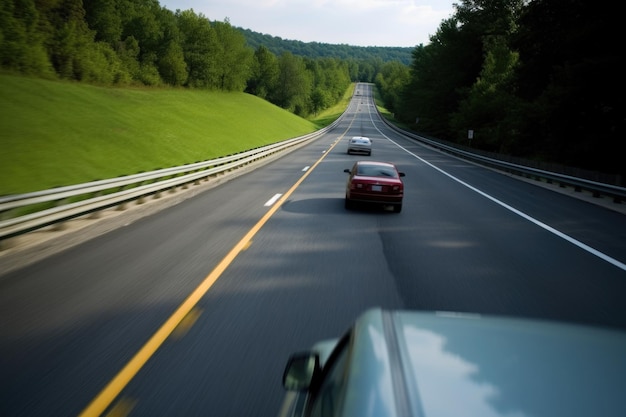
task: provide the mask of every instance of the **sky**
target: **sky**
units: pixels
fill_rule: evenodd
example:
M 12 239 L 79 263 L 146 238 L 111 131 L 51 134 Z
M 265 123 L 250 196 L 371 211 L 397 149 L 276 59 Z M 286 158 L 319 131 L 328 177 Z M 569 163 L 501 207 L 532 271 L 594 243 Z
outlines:
M 442 21 L 452 16 L 454 12 L 453 3 L 461 3 L 461 0 L 160 0 L 158 4 L 172 11 L 193 9 L 196 14 L 200 14 L 212 21 L 225 21 L 227 18 L 232 26 L 238 27 L 288 40 L 334 44 L 345 44 L 353 46 L 412 47 L 430 42 L 429 37 L 435 34 Z

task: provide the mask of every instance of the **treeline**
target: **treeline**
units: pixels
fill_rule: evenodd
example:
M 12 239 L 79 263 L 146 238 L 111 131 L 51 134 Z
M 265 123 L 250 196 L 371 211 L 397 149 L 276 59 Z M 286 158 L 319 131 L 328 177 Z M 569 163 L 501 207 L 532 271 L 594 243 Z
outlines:
M 286 40 L 276 36 L 256 32 L 242 28 L 236 28 L 243 33 L 249 46 L 256 49 L 261 46 L 265 47 L 274 54 L 278 56 L 287 53 L 308 58 L 335 58 L 348 65 L 351 81 L 374 82 L 376 76 L 383 67 L 390 63 L 408 66 L 411 62 L 413 48 L 405 47 L 380 47 L 370 46 L 366 47 L 343 44 L 332 44 L 313 42 L 305 42 L 294 40 Z
M 228 22 L 211 21 L 206 17 L 191 10 L 173 12 L 160 6 L 157 0 L 3 0 L 0 5 L 0 66 L 6 70 L 26 75 L 79 81 L 102 85 L 126 86 L 130 85 L 165 86 L 232 91 L 246 91 L 261 97 L 301 116 L 313 114 L 334 104 L 343 96 L 352 79 L 363 73 L 356 61 L 350 64 L 335 57 L 308 58 L 286 52 L 276 55 L 261 44 L 255 50 L 249 46 L 243 33 Z
M 396 118 L 425 134 L 488 151 L 607 173 L 626 176 L 626 162 L 623 147 L 625 114 L 623 92 L 623 50 L 618 33 L 620 12 L 585 0 L 463 0 L 455 6 L 455 14 L 441 24 L 426 46 L 420 45 L 414 48 L 411 66 L 389 65 L 377 74 L 376 85 L 383 94 L 386 107 L 395 113 Z M 468 137 L 468 130 L 473 130 L 473 140 Z
M 397 47 L 357 46 L 345 44 L 333 44 L 314 42 L 304 42 L 296 40 L 287 40 L 279 37 L 252 31 L 244 28 L 237 28 L 243 33 L 246 38 L 248 45 L 255 49 L 259 46 L 263 45 L 276 55 L 280 55 L 284 52 L 289 52 L 295 55 L 310 57 L 314 58 L 321 57 L 328 57 L 339 58 L 343 60 L 353 60 L 367 62 L 372 62 L 379 61 L 383 63 L 397 61 L 407 65 L 411 64 L 413 47 Z
M 230 21 L 218 22 L 189 10 L 172 12 L 160 6 L 157 0 L 5 0 L 0 3 L 0 68 L 28 75 L 73 80 L 104 85 L 131 85 L 164 86 L 249 92 L 302 116 L 312 115 L 338 102 L 351 81 L 375 82 L 387 108 L 393 112 L 396 118 L 420 133 L 483 150 L 612 174 L 626 175 L 626 165 L 620 143 L 624 136 L 624 100 L 622 96 L 622 48 L 618 43 L 619 13 L 582 0 L 463 0 L 455 5 L 455 14 L 442 22 L 428 44 L 412 48 L 410 64 L 406 65 L 406 48 L 368 48 L 289 41 L 231 26 Z

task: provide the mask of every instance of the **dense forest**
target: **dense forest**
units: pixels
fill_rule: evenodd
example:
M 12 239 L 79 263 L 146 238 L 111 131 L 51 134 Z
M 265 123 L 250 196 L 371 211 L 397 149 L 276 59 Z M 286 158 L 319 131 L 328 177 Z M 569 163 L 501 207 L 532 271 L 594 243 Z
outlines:
M 130 86 L 169 87 L 249 92 L 302 116 L 314 114 L 338 102 L 351 81 L 375 82 L 386 107 L 393 112 L 396 119 L 420 133 L 482 150 L 620 175 L 626 174 L 626 165 L 619 142 L 624 136 L 624 106 L 621 71 L 623 49 L 617 45 L 618 12 L 581 0 L 463 0 L 455 5 L 455 14 L 442 22 L 428 44 L 413 48 L 363 47 L 298 42 L 261 34 L 232 26 L 228 20 L 219 23 L 191 10 L 168 11 L 155 0 L 5 0 L 0 3 L 0 67 L 5 71 L 31 76 L 78 81 L 106 86 Z
M 386 106 L 413 129 L 443 139 L 483 150 L 622 176 L 622 185 L 626 172 L 625 153 L 620 143 L 625 138 L 624 121 L 626 116 L 623 93 L 623 49 L 618 40 L 619 14 L 610 8 L 584 0 L 464 0 L 455 6 L 456 13 L 441 24 L 428 45 L 419 45 L 414 49 L 412 63 L 408 69 L 390 65 L 377 75 L 377 84 L 385 99 Z M 473 139 L 469 140 L 468 130 L 473 130 Z
M 280 55 L 285 52 L 289 52 L 295 55 L 313 58 L 323 57 L 338 58 L 345 60 L 355 60 L 361 62 L 380 62 L 384 63 L 388 62 L 397 61 L 408 66 L 411 62 L 413 48 L 407 47 L 396 47 L 356 46 L 345 44 L 333 44 L 313 42 L 304 42 L 296 40 L 286 40 L 279 37 L 252 31 L 248 29 L 237 27 L 243 33 L 249 46 L 256 50 L 261 45 L 267 48 L 276 55 Z
M 361 77 L 373 78 L 377 68 L 373 65 L 382 65 L 380 58 L 365 67 L 356 60 L 345 61 L 335 57 L 306 57 L 287 52 L 277 55 L 261 44 L 255 49 L 249 46 L 243 33 L 228 22 L 215 22 L 192 10 L 172 11 L 160 6 L 157 0 L 7 0 L 0 3 L 0 65 L 3 70 L 33 76 L 76 81 L 106 86 L 131 86 L 170 87 L 247 92 L 254 94 L 301 116 L 314 114 L 338 102 L 354 79 Z

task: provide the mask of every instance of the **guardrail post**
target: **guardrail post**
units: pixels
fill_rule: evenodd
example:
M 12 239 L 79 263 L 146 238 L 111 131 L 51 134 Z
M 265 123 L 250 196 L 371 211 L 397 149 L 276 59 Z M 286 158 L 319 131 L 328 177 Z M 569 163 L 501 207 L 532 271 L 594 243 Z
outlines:
M 6 239 L 0 240 L 0 252 L 6 250 L 7 250 L 14 246 L 13 239 L 14 238 L 8 238 L 10 239 Z
M 51 227 L 53 231 L 62 231 L 67 229 L 67 223 L 66 221 L 62 221 L 60 222 L 54 223 Z
M 229 173 L 245 166 L 253 165 L 264 159 L 273 158 L 288 149 L 300 146 L 310 139 L 318 137 L 331 127 L 327 127 L 316 133 L 241 153 L 187 166 L 169 168 L 117 178 L 95 181 L 88 183 L 14 196 L 0 196 L 0 243 L 4 243 L 12 236 L 52 225 L 57 231 L 66 228 L 68 219 L 78 217 L 117 205 L 117 210 L 125 210 L 128 203 L 143 204 L 150 195 L 158 199 L 167 189 L 172 194 L 178 192 L 177 187 L 181 186 L 186 189 L 201 182 L 218 180 Z M 611 197 L 615 203 L 621 203 L 626 197 L 626 188 L 620 186 L 594 182 L 588 180 L 487 158 L 454 148 L 406 132 L 394 126 L 383 118 L 384 122 L 393 129 L 410 137 L 424 141 L 430 145 L 445 152 L 465 157 L 513 174 L 557 184 L 562 188 L 579 186 L 575 191 L 588 190 L 596 196 Z M 24 215 L 24 224 L 15 232 L 15 219 L 20 221 Z M 98 196 L 97 200 L 89 195 Z M 615 184 L 622 184 L 621 179 Z

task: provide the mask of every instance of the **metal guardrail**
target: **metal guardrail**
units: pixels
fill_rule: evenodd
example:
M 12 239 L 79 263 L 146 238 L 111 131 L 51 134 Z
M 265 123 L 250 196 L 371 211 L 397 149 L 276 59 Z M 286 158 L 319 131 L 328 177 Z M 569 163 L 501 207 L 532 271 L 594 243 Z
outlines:
M 182 186 L 199 182 L 229 171 L 237 169 L 276 154 L 295 149 L 298 145 L 303 145 L 332 129 L 343 118 L 343 115 L 332 124 L 316 132 L 263 147 L 207 161 L 133 175 L 24 194 L 0 197 L 0 241 L 49 226 L 116 206 L 122 207 L 126 203 Z M 591 192 L 595 197 L 610 196 L 616 204 L 626 200 L 626 188 L 530 167 L 483 156 L 476 153 L 466 151 L 412 133 L 395 126 L 381 115 L 381 119 L 391 128 L 401 134 L 451 154 L 500 170 L 522 176 L 558 183 L 563 187 L 570 186 L 579 191 L 586 190 Z M 39 209 L 33 208 L 31 213 L 23 214 L 28 207 L 46 207 Z
M 332 128 L 340 121 L 341 116 L 334 123 L 313 133 L 244 152 L 207 161 L 116 178 L 91 182 L 30 193 L 0 197 L 0 241 L 72 219 L 116 206 L 122 207 L 126 203 L 173 189 L 190 184 L 197 184 L 201 181 L 242 167 L 281 153 L 292 150 L 317 138 Z
M 381 118 L 385 124 L 397 132 L 403 135 L 419 141 L 433 147 L 462 158 L 493 168 L 513 174 L 539 180 L 544 180 L 549 183 L 557 183 L 562 187 L 572 187 L 577 191 L 581 192 L 584 190 L 592 193 L 593 196 L 598 198 L 605 196 L 612 198 L 614 203 L 619 204 L 626 200 L 626 188 L 618 186 L 567 175 L 522 165 L 484 156 L 474 152 L 467 151 L 433 140 L 424 137 L 402 129 L 394 125 L 381 115 Z

